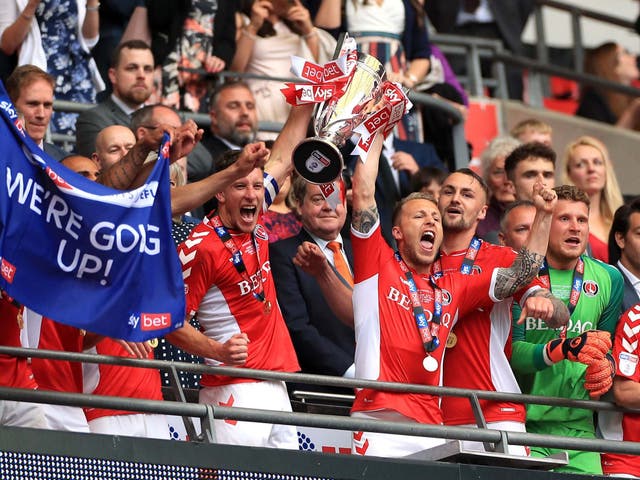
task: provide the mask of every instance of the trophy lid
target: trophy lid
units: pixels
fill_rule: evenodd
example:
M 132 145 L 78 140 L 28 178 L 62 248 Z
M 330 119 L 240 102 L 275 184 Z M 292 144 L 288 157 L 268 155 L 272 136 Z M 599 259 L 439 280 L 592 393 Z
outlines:
M 319 138 L 310 138 L 302 141 L 295 149 L 293 153 L 293 163 L 296 170 L 304 179 L 313 184 L 324 184 L 333 182 L 341 173 L 343 168 L 343 158 L 338 148 L 332 143 L 326 140 Z

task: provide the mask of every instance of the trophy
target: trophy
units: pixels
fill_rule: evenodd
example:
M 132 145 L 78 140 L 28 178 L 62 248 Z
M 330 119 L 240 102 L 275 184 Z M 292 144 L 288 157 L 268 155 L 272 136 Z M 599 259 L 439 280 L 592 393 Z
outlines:
M 335 95 L 317 106 L 314 116 L 314 127 L 315 137 L 307 138 L 297 145 L 293 152 L 293 161 L 295 169 L 305 180 L 315 184 L 324 184 L 332 182 L 341 174 L 344 164 L 340 148 L 351 137 L 354 131 L 367 117 L 376 103 L 381 99 L 383 93 L 381 87 L 386 79 L 385 68 L 376 58 L 370 55 L 358 52 L 356 62 L 341 95 Z

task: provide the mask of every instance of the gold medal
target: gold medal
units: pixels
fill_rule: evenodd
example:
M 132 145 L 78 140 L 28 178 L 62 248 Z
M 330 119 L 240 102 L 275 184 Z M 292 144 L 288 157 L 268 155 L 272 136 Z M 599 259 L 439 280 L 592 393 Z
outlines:
M 17 321 L 18 327 L 21 331 L 24 327 L 23 310 L 22 311 L 22 307 L 18 312 L 16 319 Z
M 455 333 L 451 332 L 450 332 L 447 338 L 446 344 L 446 348 L 452 348 L 456 346 L 457 342 L 457 337 Z
M 265 315 L 269 315 L 271 313 L 272 309 L 272 305 L 270 301 L 266 299 L 265 299 L 263 303 L 264 303 L 264 309 L 263 307 L 264 313 Z
M 159 339 L 155 338 L 148 341 L 149 345 L 153 348 L 156 348 L 158 345 L 158 340 Z

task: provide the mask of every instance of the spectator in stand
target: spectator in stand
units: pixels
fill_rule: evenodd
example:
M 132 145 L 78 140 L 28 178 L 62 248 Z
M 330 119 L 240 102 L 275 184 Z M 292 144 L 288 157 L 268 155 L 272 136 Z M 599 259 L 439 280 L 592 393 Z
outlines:
M 633 130 L 640 130 L 640 101 L 637 97 L 598 87 L 584 87 L 581 92 L 579 105 L 575 115 Z M 628 86 L 640 77 L 640 72 L 637 65 L 636 56 L 631 54 L 620 45 L 613 42 L 607 42 L 588 51 L 585 57 L 584 72 L 615 83 Z
M 535 205 L 530 200 L 519 200 L 511 203 L 507 206 L 503 214 L 500 224 L 499 240 L 501 245 L 508 246 L 517 251 L 525 245 L 531 231 L 532 226 L 535 213 Z
M 188 182 L 195 182 L 207 177 L 216 171 L 215 161 L 220 155 L 229 150 L 238 150 L 256 139 L 258 121 L 255 98 L 246 83 L 238 81 L 232 81 L 223 84 L 214 91 L 211 96 L 209 116 L 211 120 L 210 130 L 205 133 L 202 144 L 209 154 L 209 158 L 199 157 L 190 159 L 188 166 Z M 193 213 L 198 217 L 202 218 L 212 210 L 215 206 L 213 202 L 209 202 L 204 205 L 204 209 Z
M 291 154 L 296 144 L 304 138 L 313 107 L 305 105 L 292 108 L 289 118 L 273 147 L 264 171 L 258 163 L 243 176 L 217 194 L 218 208 L 193 230 L 189 238 L 181 247 L 187 306 L 185 325 L 167 336 L 171 342 L 192 353 L 205 357 L 210 364 L 293 372 L 300 368 L 278 303 L 270 267 L 267 236 L 258 220 L 277 192 L 279 186 L 292 168 Z M 200 402 L 218 405 L 292 411 L 284 382 L 262 381 L 216 375 L 202 375 Z M 252 422 L 215 420 L 216 438 L 221 443 L 299 449 L 296 427 Z M 247 145 L 243 151 L 264 159 L 269 154 L 263 143 Z M 241 152 L 230 152 L 223 157 L 230 165 L 220 169 L 219 175 L 237 165 Z M 195 330 L 188 322 L 197 312 L 202 331 Z
M 115 125 L 106 127 L 99 132 L 96 138 L 95 151 L 90 157 L 97 162 L 101 170 L 105 170 L 114 164 L 119 160 L 132 148 L 136 141 L 135 135 L 128 127 L 120 125 Z
M 528 118 L 517 123 L 510 131 L 510 135 L 523 143 L 539 142 L 549 147 L 552 147 L 552 127 L 547 123 L 534 118 Z
M 535 4 L 534 0 L 425 0 L 425 11 L 438 33 L 447 33 L 466 36 L 501 40 L 507 49 L 516 55 L 524 55 L 524 46 L 521 40 L 522 33 Z M 523 92 L 522 71 L 518 68 L 507 68 L 507 81 L 510 98 L 521 100 Z M 448 59 L 457 75 L 462 75 L 466 73 L 466 57 L 458 56 Z M 483 76 L 490 76 L 491 62 L 481 61 Z
M 518 200 L 531 200 L 532 191 L 536 182 L 541 182 L 546 188 L 553 188 L 555 184 L 555 169 L 556 153 L 549 147 L 540 143 L 535 142 L 518 146 L 506 157 L 504 167 L 508 180 L 513 184 L 515 197 Z
M 376 57 L 385 66 L 389 80 L 399 82 L 407 88 L 413 88 L 424 79 L 429 70 L 431 52 L 425 23 L 423 7 L 418 0 L 384 0 L 380 1 L 366 0 L 316 0 L 312 8 L 317 12 L 314 20 L 317 26 L 330 30 L 338 29 L 348 32 L 357 39 L 358 50 Z M 396 126 L 396 135 L 399 139 L 423 142 L 423 133 L 418 112 L 415 108 Z
M 295 55 L 313 62 L 323 63 L 331 58 L 335 44 L 329 35 L 315 28 L 308 9 L 303 6 L 299 0 L 241 0 L 236 15 L 236 52 L 230 67 L 230 71 L 250 73 L 258 75 L 290 78 L 291 56 Z M 281 82 L 259 79 L 246 79 L 256 101 L 257 112 L 259 120 L 283 123 L 287 117 L 290 107 L 280 91 L 282 87 Z M 331 41 L 332 46 L 323 45 L 327 40 Z M 267 138 L 274 135 L 264 134 L 260 135 Z
M 30 0 L 26 1 L 14 0 L 0 1 L 0 47 L 4 53 L 10 55 L 18 51 L 18 65 L 33 64 L 48 72 L 55 78 L 55 94 L 57 99 L 85 103 L 96 103 L 96 93 L 104 89 L 104 84 L 89 50 L 97 43 L 99 34 L 99 0 Z M 74 135 L 77 113 L 57 112 L 53 116 L 51 128 L 54 133 Z
M 478 236 L 492 243 L 498 244 L 497 234 L 500 228 L 500 219 L 506 207 L 515 200 L 515 196 L 513 183 L 508 179 L 505 169 L 505 159 L 520 145 L 520 141 L 508 136 L 494 138 L 483 151 L 480 158 L 481 162 L 482 177 L 489 187 L 490 195 L 486 217 L 480 221 L 476 232 Z
M 113 54 L 111 66 L 109 70 L 109 77 L 113 91 L 110 97 L 93 108 L 85 111 L 79 115 L 76 128 L 77 132 L 76 147 L 79 154 L 89 156 L 96 150 L 96 138 L 99 132 L 106 127 L 117 125 L 129 126 L 131 113 L 143 106 L 150 96 L 152 91 L 153 57 L 149 46 L 141 40 L 132 40 L 119 45 Z
M 411 188 L 413 192 L 421 192 L 431 195 L 436 200 L 438 199 L 441 186 L 447 175 L 446 171 L 437 167 L 427 166 L 421 168 L 411 176 Z
M 612 224 L 614 213 L 623 203 L 622 196 L 608 151 L 603 143 L 594 137 L 583 136 L 570 143 L 566 148 L 563 160 L 563 183 L 577 186 L 589 196 L 591 206 L 589 210 L 589 244 L 588 251 L 591 256 L 608 264 L 608 247 L 609 231 Z
M 285 180 L 278 194 L 269 208 L 263 215 L 262 221 L 269 237 L 269 244 L 295 236 L 300 232 L 302 224 L 297 214 L 292 207 L 291 195 L 290 194 L 291 190 L 292 176 L 296 174 L 293 171 Z M 266 144 L 272 141 L 267 141 Z
M 623 205 L 616 210 L 609 235 L 609 262 L 618 268 L 623 275 L 625 284 L 622 310 L 626 311 L 640 301 L 640 295 L 637 290 L 640 286 L 640 245 L 637 239 L 640 232 L 640 198 L 636 197 L 629 203 Z
M 100 0 L 100 6 L 102 7 L 100 13 L 99 38 L 98 42 L 91 52 L 97 66 L 102 79 L 107 79 L 113 53 L 121 42 L 123 34 L 136 7 L 144 5 L 145 0 Z M 106 100 L 112 91 L 110 83 L 106 82 L 105 90 L 99 93 L 97 97 L 100 102 Z
M 346 198 L 333 209 L 325 199 L 319 186 L 311 184 L 297 175 L 292 184 L 292 197 L 303 226 L 302 231 L 296 236 L 270 244 L 271 264 L 279 303 L 299 360 L 302 372 L 353 378 L 355 342 L 353 327 L 353 313 L 351 299 L 353 282 L 351 242 L 339 235 L 346 218 Z M 340 312 L 334 313 L 338 304 L 347 306 L 348 313 L 344 322 Z M 334 292 L 325 294 L 326 290 L 340 290 L 338 295 Z M 341 302 L 334 299 L 339 295 Z
M 540 278 L 557 297 L 567 304 L 571 315 L 569 324 L 558 332 L 534 315 L 528 315 L 523 324 L 513 324 L 513 349 L 511 363 L 523 393 L 553 397 L 562 397 L 580 400 L 597 399 L 610 388 L 615 366 L 606 356 L 611 347 L 611 339 L 620 315 L 623 295 L 623 278 L 615 268 L 597 261 L 585 255 L 588 239 L 589 197 L 575 186 L 564 185 L 554 189 L 558 195 L 558 202 L 554 211 L 545 263 L 539 274 Z M 582 438 L 595 438 L 595 428 L 592 410 L 532 404 L 527 407 L 527 431 L 532 433 L 558 435 Z M 569 450 L 569 465 L 554 469 L 559 472 L 602 474 L 599 453 Z M 543 457 L 561 451 L 557 449 L 531 446 L 531 455 Z M 513 319 L 522 318 L 519 309 L 514 306 Z
M 69 154 L 53 144 L 44 141 L 53 111 L 54 89 L 54 78 L 50 75 L 35 65 L 21 65 L 15 69 L 7 79 L 5 86 L 10 99 L 22 117 L 23 126 L 28 136 L 51 157 L 59 161 Z
M 231 63 L 235 49 L 235 29 L 232 2 L 215 2 L 210 0 L 197 2 L 178 2 L 171 0 L 146 0 L 143 7 L 134 12 L 127 30 L 126 38 L 142 38 L 149 42 L 153 51 L 156 68 L 155 76 L 158 90 L 154 101 L 177 109 L 198 112 L 208 112 L 208 99 L 211 81 L 208 75 L 218 73 Z M 204 76 L 198 70 L 206 72 Z

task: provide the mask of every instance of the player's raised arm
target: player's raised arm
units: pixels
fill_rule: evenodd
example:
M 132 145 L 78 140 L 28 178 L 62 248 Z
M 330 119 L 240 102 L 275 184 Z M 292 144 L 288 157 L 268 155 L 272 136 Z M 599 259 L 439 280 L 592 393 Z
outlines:
M 375 199 L 375 185 L 378 172 L 379 160 L 382 151 L 383 141 L 382 135 L 378 134 L 373 140 L 365 162 L 357 160 L 355 169 L 352 179 L 352 190 L 353 194 L 352 205 L 352 228 L 357 231 L 363 233 L 368 233 L 378 219 L 379 215 Z

